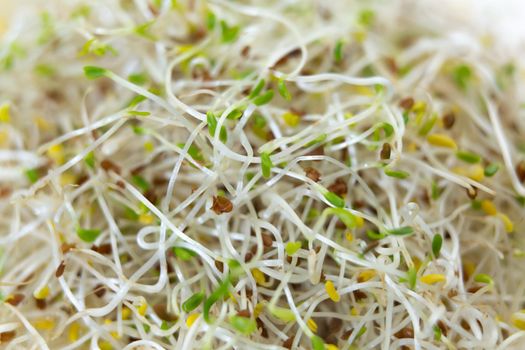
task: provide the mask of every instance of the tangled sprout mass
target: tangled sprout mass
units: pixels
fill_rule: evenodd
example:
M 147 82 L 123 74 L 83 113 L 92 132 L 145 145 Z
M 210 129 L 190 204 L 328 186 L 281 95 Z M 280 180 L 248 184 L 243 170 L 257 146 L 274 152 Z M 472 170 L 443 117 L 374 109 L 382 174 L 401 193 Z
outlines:
M 496 37 L 446 28 L 446 22 L 427 20 L 431 13 L 409 1 L 381 1 L 75 0 L 53 0 L 40 7 L 36 2 L 23 15 L 13 18 L 0 43 L 0 348 L 15 349 L 520 349 L 525 346 L 525 280 L 522 275 L 525 256 L 525 169 L 524 66 L 499 52 Z

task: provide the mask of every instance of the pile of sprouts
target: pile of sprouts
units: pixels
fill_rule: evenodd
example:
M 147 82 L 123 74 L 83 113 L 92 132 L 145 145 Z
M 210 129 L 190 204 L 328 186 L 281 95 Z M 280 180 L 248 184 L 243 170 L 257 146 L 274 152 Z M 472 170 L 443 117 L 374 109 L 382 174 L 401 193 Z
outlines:
M 0 42 L 0 348 L 11 349 L 520 349 L 525 346 L 525 220 L 525 113 L 524 66 L 498 51 L 498 39 L 485 33 L 451 28 L 411 1 L 151 0 L 53 0 L 40 7 L 37 1 L 11 20 Z

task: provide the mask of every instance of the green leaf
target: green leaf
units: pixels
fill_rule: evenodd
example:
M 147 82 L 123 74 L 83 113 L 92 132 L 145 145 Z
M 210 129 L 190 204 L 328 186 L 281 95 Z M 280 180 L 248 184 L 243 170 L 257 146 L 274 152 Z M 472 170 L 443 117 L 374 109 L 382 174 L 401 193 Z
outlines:
M 273 90 L 268 90 L 263 94 L 253 99 L 253 103 L 257 106 L 261 106 L 270 102 L 273 98 L 274 94 Z
M 263 152 L 262 154 L 261 152 L 261 160 L 262 174 L 264 178 L 269 178 L 271 174 L 271 169 L 273 166 L 270 156 L 267 152 Z
M 499 165 L 495 163 L 491 163 L 486 167 L 484 171 L 484 175 L 487 177 L 491 177 L 495 175 L 498 171 L 499 169 Z
M 491 285 L 494 283 L 492 278 L 489 275 L 481 273 L 474 276 L 474 281 L 478 282 L 479 283 L 489 284 Z
M 138 73 L 136 74 L 132 74 L 128 76 L 128 80 L 132 83 L 138 85 L 143 85 L 147 82 L 148 78 L 148 76 L 144 73 Z
M 257 328 L 256 322 L 255 320 L 251 318 L 234 315 L 230 317 L 230 323 L 234 329 L 245 335 L 248 335 L 254 332 Z
M 394 129 L 392 125 L 388 123 L 384 122 L 382 122 L 380 127 L 384 130 L 385 134 L 385 135 L 387 138 L 394 134 Z
M 79 238 L 84 241 L 89 243 L 94 242 L 101 232 L 99 229 L 84 229 L 79 227 L 75 230 Z
M 331 214 L 337 216 L 345 225 L 348 229 L 352 229 L 356 227 L 357 225 L 357 221 L 355 215 L 354 215 L 347 210 L 340 208 L 328 208 L 323 211 L 327 214 Z
M 401 179 L 405 179 L 409 177 L 410 175 L 410 174 L 404 171 L 398 171 L 386 168 L 384 170 L 385 175 L 389 176 L 390 177 Z
M 248 97 L 250 99 L 252 99 L 259 95 L 265 85 L 265 80 L 261 78 L 251 91 Z
M 412 227 L 408 226 L 404 226 L 399 228 L 387 230 L 387 233 L 390 235 L 402 236 L 412 234 L 414 231 Z
M 288 242 L 285 247 L 285 252 L 286 250 L 287 255 L 291 256 L 293 255 L 301 248 L 302 244 L 301 242 Z
M 182 247 L 173 247 L 172 250 L 175 255 L 176 256 L 180 259 L 184 261 L 186 261 L 190 260 L 197 255 L 195 252 L 189 249 Z
M 324 192 L 324 197 L 327 201 L 333 205 L 338 208 L 342 208 L 345 207 L 345 200 L 335 193 L 328 191 L 325 194 Z
M 147 111 L 140 111 L 134 110 L 130 110 L 126 112 L 129 113 L 127 114 L 134 116 L 149 116 L 151 113 Z
M 296 317 L 292 310 L 285 308 L 274 306 L 270 307 L 270 311 L 272 315 L 281 320 L 285 322 L 290 322 L 295 321 Z
M 105 69 L 100 67 L 92 66 L 85 66 L 83 69 L 86 77 L 91 80 L 106 76 L 106 74 L 109 72 Z
M 456 154 L 457 158 L 463 161 L 468 163 L 473 164 L 477 163 L 481 161 L 481 157 L 479 155 L 466 151 L 457 151 Z
M 319 144 L 323 143 L 327 138 L 327 134 L 322 134 L 315 139 L 306 144 L 305 147 L 310 147 Z
M 33 183 L 37 182 L 38 178 L 39 180 L 39 175 L 37 170 L 35 169 L 29 169 L 25 171 L 25 175 L 30 182 Z
M 149 190 L 150 186 L 150 185 L 142 176 L 138 175 L 133 175 L 132 178 L 132 182 L 138 187 L 143 191 L 141 192 L 146 192 Z
M 204 162 L 204 156 L 203 156 L 201 151 L 200 148 L 195 145 L 191 144 L 187 151 L 188 155 L 196 161 L 200 162 Z M 186 146 L 185 145 L 184 143 L 178 143 L 177 146 L 182 149 Z
M 182 304 L 182 308 L 184 312 L 188 313 L 192 311 L 198 307 L 202 302 L 204 300 L 205 294 L 202 292 L 198 292 L 194 294 L 189 298 Z
M 337 63 L 341 62 L 343 59 L 343 42 L 341 39 L 336 42 L 336 43 L 333 54 L 334 58 L 334 61 Z
M 424 136 L 425 136 L 431 131 L 435 124 L 438 118 L 437 115 L 434 114 L 425 122 L 419 131 L 419 135 Z
M 237 109 L 233 109 L 226 117 L 227 119 L 232 120 L 236 120 L 242 117 L 244 110 L 241 108 L 235 108 Z
M 434 335 L 434 339 L 435 341 L 439 341 L 441 340 L 442 332 L 440 327 L 436 325 L 434 325 L 433 328 Z
M 410 289 L 414 290 L 416 286 L 417 280 L 417 271 L 415 267 L 412 267 L 408 270 L 407 275 L 407 281 Z
M 230 279 L 230 275 L 228 275 L 219 285 L 217 289 L 204 301 L 203 314 L 204 319 L 207 323 L 211 323 L 211 321 L 209 313 L 212 306 L 219 300 L 227 295 L 229 291 Z
M 357 339 L 366 333 L 367 329 L 366 326 L 362 326 L 358 333 L 357 334 L 355 339 Z
M 453 80 L 458 87 L 463 90 L 466 90 L 467 87 L 470 79 L 471 79 L 472 73 L 470 67 L 464 64 L 461 64 L 454 68 L 452 72 L 452 76 Z
M 134 33 L 138 35 L 147 39 L 154 41 L 158 39 L 150 32 L 152 25 L 156 22 L 154 21 L 150 21 L 139 25 L 134 28 Z
M 434 200 L 440 199 L 439 198 L 441 194 L 441 190 L 438 185 L 437 182 L 433 181 L 432 180 L 431 189 L 431 198 Z
M 358 23 L 364 27 L 368 27 L 373 24 L 375 18 L 375 14 L 373 10 L 369 9 L 365 9 L 360 12 L 358 18 Z
M 285 81 L 281 78 L 278 82 L 278 90 L 280 94 L 286 101 L 290 101 L 291 99 L 291 95 L 287 88 Z
M 94 169 L 95 165 L 95 161 L 94 154 L 93 152 L 90 152 L 85 156 L 84 161 L 85 163 L 89 168 Z
M 207 112 L 207 118 L 208 128 L 211 136 L 214 136 L 217 126 L 217 120 L 213 113 L 211 112 Z M 226 129 L 224 125 L 223 126 L 222 124 L 221 129 L 219 136 L 219 138 L 224 144 L 227 140 L 227 133 Z
M 240 30 L 240 26 L 230 26 L 223 20 L 221 20 L 220 25 L 221 25 L 222 35 L 222 42 L 225 43 L 230 43 L 236 40 L 238 36 Z
M 212 30 L 215 27 L 216 23 L 216 17 L 214 13 L 210 11 L 207 13 L 206 20 L 206 26 L 208 30 Z
M 432 251 L 434 258 L 435 258 L 439 257 L 440 251 L 442 247 L 442 244 L 443 240 L 441 235 L 440 234 L 436 234 L 433 238 L 432 243 Z
M 385 236 L 386 238 L 386 234 L 383 233 L 379 233 L 371 230 L 367 230 L 366 233 L 368 238 L 372 240 L 379 240 L 384 238 Z
M 325 344 L 322 338 L 316 335 L 314 335 L 311 337 L 311 341 L 313 350 L 324 350 L 325 348 Z
M 132 209 L 126 206 L 124 209 L 124 214 L 127 219 L 135 221 L 139 219 L 139 214 L 138 214 Z
M 129 103 L 128 105 L 129 107 L 133 107 L 137 105 L 147 99 L 145 96 L 141 95 L 136 95 L 138 96 L 133 97 Z

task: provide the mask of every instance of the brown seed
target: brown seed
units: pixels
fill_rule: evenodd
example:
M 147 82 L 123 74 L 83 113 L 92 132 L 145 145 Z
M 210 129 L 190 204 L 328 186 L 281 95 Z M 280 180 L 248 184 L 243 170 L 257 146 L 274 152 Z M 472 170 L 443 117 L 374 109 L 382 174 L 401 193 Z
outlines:
M 518 177 L 521 182 L 525 182 L 525 160 L 523 160 L 519 162 L 516 167 L 516 173 Z
M 2 332 L 0 332 L 0 344 L 8 342 L 12 340 L 16 335 L 16 331 L 12 330 L 14 331 Z
M 257 328 L 260 329 L 261 329 L 261 336 L 265 338 L 268 338 L 268 333 L 264 324 L 260 318 L 257 318 L 256 320 Z
M 157 304 L 153 306 L 153 308 L 158 317 L 163 320 L 166 321 L 172 322 L 177 321 L 178 317 L 174 314 L 168 312 L 167 305 L 165 304 Z
M 250 261 L 251 261 L 252 257 L 253 259 L 253 254 L 251 252 L 247 252 L 245 256 L 244 260 L 246 263 Z
M 316 182 L 320 181 L 321 177 L 321 175 L 319 172 L 319 171 L 312 167 L 307 167 L 305 170 L 305 175 L 313 181 Z
M 483 287 L 479 286 L 474 286 L 470 287 L 466 290 L 470 293 L 475 293 L 481 289 Z
M 288 60 L 298 56 L 301 55 L 301 51 L 299 48 L 295 48 L 297 49 L 294 49 L 282 57 L 275 63 L 273 67 L 276 67 L 285 64 Z
M 294 337 L 289 337 L 288 339 L 283 342 L 283 347 L 287 348 L 288 349 L 292 349 L 293 341 L 294 341 Z
M 414 337 L 414 333 L 412 328 L 410 327 L 405 327 L 393 335 L 396 336 L 398 338 L 412 338 Z
M 55 272 L 55 276 L 58 278 L 62 276 L 64 273 L 66 265 L 65 264 L 64 260 L 62 260 L 57 268 Z
M 325 154 L 324 149 L 324 145 L 323 147 L 322 145 L 317 147 L 308 153 L 307 155 L 323 155 Z
M 251 314 L 249 310 L 248 309 L 245 309 L 241 310 L 237 312 L 237 316 L 248 318 L 252 317 L 251 316 Z
M 450 113 L 445 114 L 442 118 L 443 125 L 445 129 L 451 129 L 455 123 L 455 114 L 452 112 L 448 112 Z
M 225 271 L 224 270 L 224 265 L 221 261 L 215 260 L 214 262 L 217 269 L 221 272 Z
M 397 74 L 398 72 L 398 67 L 396 62 L 394 58 L 390 57 L 386 57 L 384 60 L 385 64 L 390 72 L 394 74 Z
M 213 199 L 213 204 L 211 209 L 217 214 L 219 215 L 223 213 L 228 213 L 232 211 L 233 209 L 233 205 L 229 199 L 225 197 L 221 196 L 214 196 Z
M 343 179 L 339 178 L 334 182 L 334 183 L 329 186 L 328 185 L 328 190 L 336 194 L 341 197 L 343 197 L 347 194 L 348 190 L 347 184 L 346 183 Z
M 356 290 L 352 292 L 352 293 L 356 301 L 367 298 L 367 294 L 364 292 L 360 290 Z
M 38 299 L 34 298 L 37 308 L 42 310 L 46 308 L 47 307 L 47 303 L 45 299 Z
M 99 253 L 99 254 L 106 255 L 111 254 L 112 250 L 111 244 L 107 243 L 99 245 L 92 245 L 91 250 L 92 250 Z
M 441 320 L 440 319 L 437 323 L 437 325 L 440 329 L 442 334 L 445 336 L 447 336 L 448 330 L 449 329 L 447 325 Z
M 118 174 L 122 173 L 121 172 L 121 168 L 109 159 L 103 159 L 100 164 L 102 168 L 106 171 L 112 171 Z
M 6 197 L 10 195 L 12 191 L 10 188 L 6 187 L 0 187 L 0 198 L 2 198 Z
M 25 297 L 23 294 L 17 293 L 8 298 L 6 301 L 8 303 L 13 306 L 17 306 L 18 305 L 23 301 Z
M 273 243 L 273 240 L 271 235 L 266 233 L 262 233 L 262 239 L 264 247 L 271 247 Z
M 249 56 L 250 52 L 250 46 L 246 46 L 242 49 L 241 54 L 244 58 L 245 57 Z
M 380 158 L 383 159 L 390 159 L 391 153 L 391 145 L 388 143 L 384 143 L 381 150 L 380 154 Z
M 405 110 L 409 110 L 413 107 L 414 103 L 414 99 L 412 97 L 409 97 L 402 99 L 399 104 L 399 106 Z
M 62 242 L 61 248 L 62 254 L 66 254 L 66 253 L 75 248 L 76 248 L 76 246 L 75 244 L 63 243 Z
M 341 337 L 341 339 L 346 340 L 351 336 L 354 330 L 355 329 L 349 329 L 343 333 Z
M 473 200 L 477 197 L 478 191 L 476 187 L 469 187 L 471 188 L 466 188 L 466 192 L 468 197 Z
M 99 298 L 101 298 L 105 295 L 106 291 L 106 287 L 100 283 L 93 288 L 93 293 Z

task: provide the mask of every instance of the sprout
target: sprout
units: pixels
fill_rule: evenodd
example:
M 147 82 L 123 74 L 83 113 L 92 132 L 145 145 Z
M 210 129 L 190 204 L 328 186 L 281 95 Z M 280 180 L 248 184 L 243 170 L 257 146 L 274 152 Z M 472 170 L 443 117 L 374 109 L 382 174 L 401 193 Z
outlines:
M 343 59 L 343 42 L 341 39 L 336 42 L 336 43 L 333 54 L 334 60 L 336 63 L 340 63 Z
M 278 89 L 279 93 L 286 101 L 290 101 L 292 97 L 286 86 L 284 79 L 279 79 L 278 82 Z
M 220 24 L 222 36 L 222 42 L 225 43 L 229 43 L 234 42 L 237 38 L 239 34 L 240 30 L 240 26 L 232 26 L 228 25 L 228 23 L 221 19 Z
M 448 136 L 443 134 L 431 134 L 427 136 L 427 141 L 432 145 L 440 147 L 455 149 L 457 149 L 457 146 L 454 140 Z
M 150 186 L 149 182 L 145 180 L 142 176 L 138 175 L 133 175 L 132 178 L 133 183 L 143 191 L 141 192 L 146 192 L 149 190 Z
M 261 106 L 269 103 L 273 98 L 274 94 L 273 90 L 268 90 L 263 94 L 258 96 L 253 99 L 253 103 L 257 106 Z
M 214 136 L 216 131 L 217 125 L 217 120 L 215 116 L 214 116 L 212 112 L 209 112 L 205 115 L 207 116 L 207 120 L 209 132 L 212 137 Z M 221 128 L 219 138 L 221 142 L 225 143 L 227 140 L 227 132 L 225 127 L 221 125 Z
M 4 103 L 0 105 L 0 122 L 5 123 L 9 123 L 11 119 L 10 112 L 10 104 L 8 103 Z
M 443 240 L 441 235 L 437 234 L 433 236 L 432 243 L 432 251 L 434 258 L 438 258 L 442 247 L 442 244 Z
M 423 283 L 431 285 L 434 284 L 441 282 L 446 281 L 446 277 L 442 274 L 428 274 L 421 277 L 420 280 Z
M 258 96 L 264 87 L 265 85 L 265 81 L 264 79 L 260 79 L 255 86 L 251 91 L 248 97 L 249 99 L 253 99 Z
M 271 175 L 271 169 L 273 166 L 273 164 L 270 157 L 270 154 L 269 154 L 265 152 L 261 153 L 261 163 L 262 173 L 264 178 L 269 178 Z
M 389 176 L 390 177 L 401 179 L 405 179 L 409 177 L 411 175 L 407 172 L 398 170 L 394 170 L 386 168 L 384 170 L 385 175 Z
M 84 72 L 85 76 L 89 79 L 95 79 L 107 76 L 108 72 L 106 69 L 100 67 L 92 66 L 85 66 L 84 68 Z
M 293 312 L 289 309 L 284 308 L 275 306 L 270 306 L 269 309 L 272 315 L 284 322 L 291 322 L 295 321 L 296 317 L 295 318 L 295 313 Z
M 491 177 L 495 175 L 498 171 L 499 169 L 499 165 L 496 163 L 491 163 L 486 167 L 484 171 L 484 175 L 487 177 Z
M 290 256 L 294 255 L 301 247 L 301 242 L 288 242 L 286 245 L 285 249 L 286 253 Z
M 406 227 L 402 227 L 394 229 L 387 230 L 387 233 L 390 235 L 403 236 L 412 234 L 414 232 L 413 228 L 409 226 L 404 226 Z
M 256 322 L 252 318 L 237 316 L 235 315 L 230 317 L 230 323 L 234 329 L 245 335 L 248 335 L 254 332 L 257 328 Z
M 454 83 L 461 89 L 465 91 L 471 78 L 472 74 L 470 67 L 464 64 L 462 64 L 455 67 L 452 72 L 452 76 Z
M 194 257 L 198 255 L 193 251 L 189 249 L 182 247 L 173 247 L 172 250 L 175 255 L 176 256 L 183 261 L 187 261 L 192 259 Z
M 97 229 L 88 229 L 80 228 L 80 227 L 76 229 L 76 232 L 79 238 L 84 241 L 89 243 L 93 242 L 97 239 L 101 232 L 101 230 Z
M 286 124 L 291 127 L 296 127 L 300 122 L 300 118 L 297 114 L 290 112 L 285 112 L 282 116 L 283 119 L 285 123 Z
M 184 312 L 189 313 L 195 309 L 201 304 L 205 297 L 205 294 L 202 292 L 198 292 L 194 294 L 189 298 L 182 304 L 182 308 Z
M 328 191 L 326 191 L 323 195 L 326 200 L 331 204 L 337 208 L 341 208 L 345 207 L 345 200 L 338 195 L 332 192 Z M 338 212 L 336 215 L 342 214 Z
M 457 151 L 456 154 L 457 158 L 465 162 L 473 164 L 477 163 L 481 161 L 481 157 L 479 155 L 466 151 Z
M 38 181 L 39 177 L 40 177 L 37 170 L 35 169 L 28 169 L 24 172 L 26 177 L 30 182 L 30 183 L 34 183 Z
M 207 323 L 211 323 L 211 319 L 209 313 L 212 306 L 218 301 L 227 295 L 229 290 L 230 280 L 230 275 L 228 275 L 219 285 L 215 290 L 209 297 L 205 299 L 204 304 L 203 311 L 204 319 Z
M 340 300 L 340 296 L 335 287 L 333 282 L 329 280 L 325 283 L 325 288 L 326 292 L 331 300 L 335 302 L 339 302 Z
M 492 278 L 489 275 L 481 273 L 474 276 L 474 281 L 481 283 L 492 285 L 494 283 Z
M 497 210 L 493 202 L 487 199 L 481 201 L 481 208 L 487 215 L 491 215 L 492 216 L 497 214 Z
M 322 338 L 316 335 L 314 335 L 309 339 L 311 339 L 312 349 L 315 350 L 325 350 L 325 344 Z

